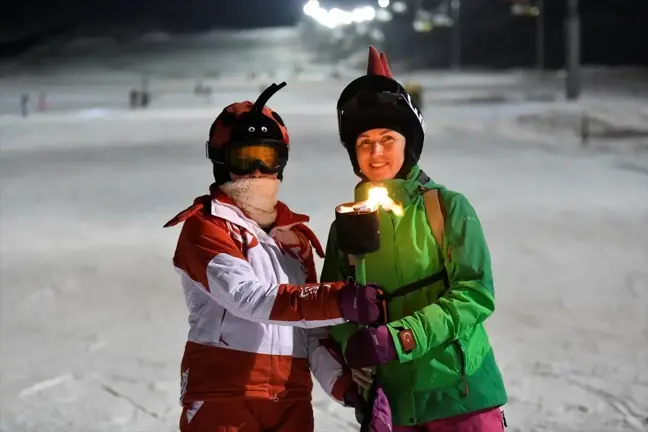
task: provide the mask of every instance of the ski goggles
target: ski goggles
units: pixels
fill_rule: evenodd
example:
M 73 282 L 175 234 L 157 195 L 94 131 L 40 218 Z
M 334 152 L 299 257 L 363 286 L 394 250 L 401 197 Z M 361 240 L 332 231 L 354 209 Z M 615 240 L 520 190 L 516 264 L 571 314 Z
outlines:
M 342 127 L 346 114 L 355 113 L 361 113 L 365 110 L 378 109 L 386 113 L 403 114 L 407 112 L 415 115 L 423 126 L 423 120 L 421 114 L 413 104 L 408 95 L 400 93 L 394 93 L 393 92 L 361 92 L 344 104 L 338 111 L 338 126 Z
M 369 108 L 377 106 L 389 106 L 396 107 L 408 104 L 406 97 L 403 94 L 384 91 L 382 92 L 370 92 L 360 92 L 348 101 L 341 107 L 341 111 L 350 111 Z
M 223 164 L 232 173 L 239 175 L 251 174 L 257 170 L 265 174 L 273 174 L 278 173 L 286 166 L 288 159 L 288 148 L 284 142 L 277 140 L 260 140 L 260 141 L 240 143 L 229 143 L 222 151 L 216 151 L 221 154 L 215 155 L 214 150 L 209 148 L 209 142 L 207 146 L 208 157 L 215 162 Z

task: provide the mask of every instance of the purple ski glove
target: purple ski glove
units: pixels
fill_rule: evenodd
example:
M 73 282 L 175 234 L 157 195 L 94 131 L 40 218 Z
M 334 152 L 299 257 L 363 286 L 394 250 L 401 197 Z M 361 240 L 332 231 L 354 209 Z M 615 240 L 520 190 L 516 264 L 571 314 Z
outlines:
M 361 426 L 361 432 L 392 432 L 392 417 L 390 405 L 388 399 L 381 386 L 378 383 L 375 388 L 372 388 L 372 392 L 376 391 L 372 399 L 372 404 L 369 411 L 368 402 L 360 398 L 360 402 L 356 409 L 356 419 Z
M 393 340 L 387 327 L 383 325 L 374 328 L 370 327 L 361 329 L 354 334 L 348 341 L 345 356 L 348 366 L 357 369 L 385 364 L 397 358 L 397 352 Z
M 339 293 L 339 306 L 342 317 L 352 322 L 368 325 L 377 322 L 380 316 L 380 312 L 378 296 L 378 287 L 372 284 L 366 285 L 361 285 L 350 279 Z
M 376 397 L 374 401 L 368 429 L 369 432 L 392 432 L 392 416 L 389 402 L 381 386 L 376 389 Z

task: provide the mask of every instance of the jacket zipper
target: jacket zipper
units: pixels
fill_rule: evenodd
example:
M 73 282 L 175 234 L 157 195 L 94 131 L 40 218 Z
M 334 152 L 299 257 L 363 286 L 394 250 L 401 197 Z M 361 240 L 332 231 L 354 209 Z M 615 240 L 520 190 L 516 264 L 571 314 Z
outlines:
M 458 339 L 455 343 L 455 345 L 458 349 L 457 352 L 460 360 L 461 366 L 461 379 L 464 385 L 463 394 L 464 392 L 464 397 L 468 397 L 469 393 L 469 389 L 467 376 L 466 369 L 467 368 L 466 363 L 466 353 L 462 343 Z
M 220 323 L 219 332 L 219 343 L 221 343 L 225 345 L 226 346 L 228 346 L 227 342 L 224 340 L 223 335 L 223 327 L 227 312 L 226 308 L 225 310 L 224 308 Z
M 394 263 L 399 263 L 399 258 L 397 253 L 398 249 L 395 247 L 396 243 L 396 225 L 393 214 L 388 214 L 392 227 L 392 248 L 394 255 Z M 410 384 L 410 388 L 412 389 L 416 388 L 416 381 L 413 373 L 411 373 L 411 363 L 405 366 L 410 368 L 409 378 Z M 397 266 L 394 270 L 394 274 L 397 280 L 396 286 L 401 286 L 400 277 Z M 402 316 L 410 315 L 408 311 L 405 306 L 407 296 L 403 300 L 403 308 L 401 311 Z M 416 422 L 417 414 L 414 409 L 411 413 L 412 417 L 409 421 Z M 385 319 L 388 320 L 387 313 Z M 411 394 L 413 398 L 413 390 Z M 376 372 L 378 369 L 376 367 Z
M 394 256 L 394 274 L 397 282 L 395 286 L 401 286 L 400 280 L 400 276 L 398 272 L 398 268 L 397 264 L 399 259 L 397 252 L 399 250 L 395 247 L 396 243 L 396 224 L 394 220 L 393 214 L 387 213 L 387 215 L 391 223 L 392 227 L 392 248 Z M 403 314 L 407 311 L 403 310 L 402 312 Z

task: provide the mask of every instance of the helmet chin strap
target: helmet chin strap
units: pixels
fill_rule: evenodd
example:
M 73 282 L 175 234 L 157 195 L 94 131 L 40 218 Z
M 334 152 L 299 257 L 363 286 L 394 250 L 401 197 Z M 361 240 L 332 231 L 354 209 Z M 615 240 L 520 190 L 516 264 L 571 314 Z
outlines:
M 406 179 L 412 169 L 417 162 L 415 155 L 412 155 L 412 151 L 406 147 L 405 150 L 405 156 L 401 167 L 395 177 L 395 178 L 399 178 Z

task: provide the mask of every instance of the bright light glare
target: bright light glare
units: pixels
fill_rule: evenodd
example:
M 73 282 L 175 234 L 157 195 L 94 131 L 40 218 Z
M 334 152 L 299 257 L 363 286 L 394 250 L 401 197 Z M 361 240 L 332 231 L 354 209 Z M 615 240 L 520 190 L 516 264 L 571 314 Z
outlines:
M 351 24 L 354 20 L 352 15 L 348 12 L 337 8 L 332 8 L 328 13 L 328 19 L 334 26 Z
M 355 9 L 352 13 L 353 21 L 358 22 L 372 21 L 376 16 L 376 12 L 374 8 L 370 7 L 359 8 Z
M 378 3 L 381 8 L 387 8 L 389 6 L 390 2 L 390 0 L 379 0 Z
M 312 0 L 310 1 L 304 5 L 303 10 L 306 15 L 312 17 L 314 17 L 317 12 L 318 9 L 320 9 L 318 0 Z
M 303 10 L 305 14 L 325 26 L 332 29 L 337 27 L 374 20 L 376 17 L 376 12 L 374 8 L 368 6 L 354 9 L 353 11 L 347 11 L 336 8 L 329 10 L 322 8 L 317 0 L 311 0 L 303 6 Z
M 407 6 L 405 2 L 401 1 L 395 1 L 392 7 L 393 7 L 394 12 L 399 13 L 403 13 L 407 11 Z
M 376 11 L 376 19 L 380 21 L 385 22 L 389 21 L 393 18 L 392 14 L 389 10 L 385 9 L 380 9 Z

